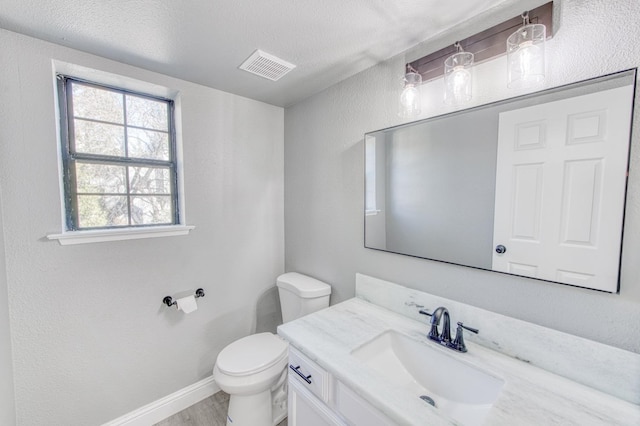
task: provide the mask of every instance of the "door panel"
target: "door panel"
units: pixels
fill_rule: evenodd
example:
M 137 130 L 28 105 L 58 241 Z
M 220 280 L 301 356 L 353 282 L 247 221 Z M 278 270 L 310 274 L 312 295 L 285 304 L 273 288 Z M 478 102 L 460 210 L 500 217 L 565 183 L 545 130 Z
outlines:
M 496 178 L 496 211 L 494 219 L 494 246 L 503 245 L 507 248 L 506 253 L 493 253 L 493 269 L 542 279 L 555 281 L 612 292 L 617 291 L 629 140 L 628 132 L 631 116 L 631 105 L 619 105 L 616 99 L 632 96 L 633 87 L 621 87 L 587 95 L 501 113 L 499 119 L 498 156 Z

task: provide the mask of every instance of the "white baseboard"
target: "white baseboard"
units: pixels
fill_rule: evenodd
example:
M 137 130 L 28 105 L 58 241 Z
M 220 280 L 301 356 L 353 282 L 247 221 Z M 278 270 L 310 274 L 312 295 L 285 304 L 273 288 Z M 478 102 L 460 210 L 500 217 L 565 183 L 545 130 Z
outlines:
M 104 426 L 150 426 L 212 395 L 221 390 L 214 381 L 213 376 L 210 376 L 196 383 L 124 415 L 103 425 Z

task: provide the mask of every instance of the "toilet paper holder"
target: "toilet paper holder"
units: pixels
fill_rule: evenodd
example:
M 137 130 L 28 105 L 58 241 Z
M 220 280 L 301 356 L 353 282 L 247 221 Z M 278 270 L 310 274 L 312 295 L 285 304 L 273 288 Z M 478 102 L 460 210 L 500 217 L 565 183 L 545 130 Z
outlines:
M 177 304 L 177 303 L 171 296 L 168 296 L 164 297 L 162 302 L 169 307 L 170 307 Z M 205 295 L 204 291 L 202 288 L 198 288 L 195 292 L 194 296 L 197 298 L 204 297 Z

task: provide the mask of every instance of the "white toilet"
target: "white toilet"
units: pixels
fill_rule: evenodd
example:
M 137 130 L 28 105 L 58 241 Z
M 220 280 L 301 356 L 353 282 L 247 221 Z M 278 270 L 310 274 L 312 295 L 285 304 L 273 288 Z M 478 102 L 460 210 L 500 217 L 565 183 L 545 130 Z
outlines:
M 242 338 L 228 345 L 219 353 L 213 371 L 214 378 L 219 387 L 230 395 L 230 399 L 227 420 L 227 426 L 272 426 L 277 424 L 287 416 L 287 355 L 288 343 L 276 335 L 267 332 L 252 335 Z M 292 272 L 283 274 L 277 278 L 277 284 L 284 323 L 324 308 L 328 307 L 331 289 L 328 284 L 301 274 Z

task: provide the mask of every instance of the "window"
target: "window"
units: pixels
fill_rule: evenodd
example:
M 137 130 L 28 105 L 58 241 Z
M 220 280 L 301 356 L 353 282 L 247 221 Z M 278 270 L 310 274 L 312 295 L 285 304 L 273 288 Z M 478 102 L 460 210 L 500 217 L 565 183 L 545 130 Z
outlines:
M 58 86 L 60 103 L 63 176 L 67 231 L 175 225 L 179 223 L 176 147 L 173 117 L 174 105 L 172 100 L 155 97 L 58 75 Z

